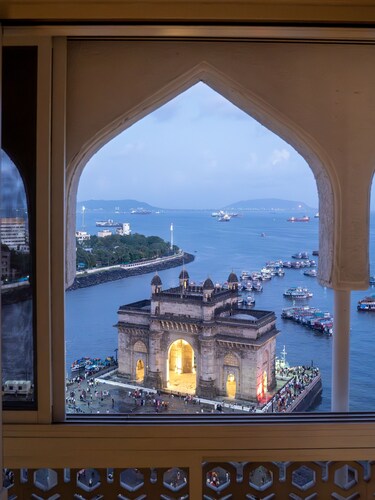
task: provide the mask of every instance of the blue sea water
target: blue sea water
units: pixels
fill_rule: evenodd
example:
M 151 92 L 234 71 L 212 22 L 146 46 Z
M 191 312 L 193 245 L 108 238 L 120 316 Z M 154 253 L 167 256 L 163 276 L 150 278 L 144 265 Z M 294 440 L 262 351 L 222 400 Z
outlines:
M 318 248 L 318 221 L 310 213 L 311 219 L 309 223 L 291 223 L 286 220 L 291 214 L 286 212 L 254 211 L 246 212 L 226 223 L 220 223 L 206 210 L 198 211 L 178 210 L 146 215 L 116 214 L 112 212 L 86 212 L 83 228 L 81 214 L 77 214 L 77 228 L 96 235 L 95 221 L 110 218 L 120 222 L 130 222 L 133 233 L 159 236 L 165 240 L 170 241 L 170 224 L 174 224 L 174 243 L 186 251 L 195 255 L 195 260 L 186 266 L 191 280 L 198 282 L 210 276 L 214 282 L 224 282 L 232 270 L 239 275 L 244 270 L 253 271 L 258 270 L 269 260 L 291 260 L 291 254 L 301 251 L 311 253 Z M 114 355 L 117 347 L 117 311 L 120 305 L 149 297 L 152 274 L 145 274 L 66 293 L 66 365 L 68 371 L 72 361 L 82 356 L 99 357 Z M 299 325 L 280 318 L 282 308 L 293 304 L 283 296 L 283 291 L 288 287 L 300 285 L 308 286 L 314 297 L 304 302 L 333 313 L 333 291 L 319 285 L 317 279 L 304 276 L 302 270 L 287 269 L 284 278 L 274 277 L 271 281 L 264 283 L 264 292 L 256 294 L 256 308 L 275 311 L 280 332 L 277 338 L 277 354 L 281 352 L 285 344 L 288 362 L 292 365 L 313 363 L 321 369 L 323 383 L 323 394 L 321 402 L 315 411 L 330 411 L 332 338 L 321 336 Z M 375 411 L 375 394 L 371 369 L 375 354 L 375 313 L 358 313 L 356 309 L 357 300 L 375 290 L 352 292 L 350 371 L 350 411 Z M 177 285 L 180 268 L 175 268 L 159 272 L 164 288 Z M 372 236 L 370 250 L 372 275 L 375 269 L 375 250 Z M 371 219 L 371 234 L 375 235 L 375 217 Z

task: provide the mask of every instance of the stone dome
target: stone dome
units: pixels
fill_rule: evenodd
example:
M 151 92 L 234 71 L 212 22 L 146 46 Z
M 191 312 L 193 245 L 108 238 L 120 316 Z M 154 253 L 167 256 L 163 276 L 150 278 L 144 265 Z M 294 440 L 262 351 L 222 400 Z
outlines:
M 189 279 L 189 275 L 187 271 L 184 269 L 183 269 L 180 274 L 179 277 L 179 279 Z
M 227 281 L 229 282 L 227 283 L 238 283 L 239 281 L 237 275 L 233 272 L 231 272 L 229 276 Z
M 207 278 L 203 284 L 203 290 L 214 290 L 214 285 L 211 279 L 209 278 Z
M 162 285 L 162 282 L 160 276 L 157 274 L 156 273 L 152 279 L 151 284 L 153 286 L 158 286 Z

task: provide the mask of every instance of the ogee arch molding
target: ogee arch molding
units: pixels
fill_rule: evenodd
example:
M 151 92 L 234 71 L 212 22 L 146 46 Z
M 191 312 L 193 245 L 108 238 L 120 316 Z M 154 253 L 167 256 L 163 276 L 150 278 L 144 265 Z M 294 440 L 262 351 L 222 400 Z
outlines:
M 90 157 L 113 137 L 199 81 L 203 81 L 290 144 L 304 157 L 314 173 L 318 188 L 320 204 L 320 248 L 319 279 L 322 284 L 339 289 L 367 289 L 368 271 L 368 189 L 372 174 L 372 160 L 375 155 L 375 141 L 366 134 L 359 135 L 356 127 L 361 126 L 361 131 L 375 128 L 374 100 L 370 87 L 375 84 L 375 71 L 368 71 L 367 57 L 375 55 L 373 47 L 348 47 L 344 53 L 340 46 L 272 43 L 174 42 L 75 41 L 68 44 L 67 105 L 67 222 L 67 285 L 74 279 L 74 236 L 76 195 L 80 174 Z M 347 61 L 353 62 L 355 78 L 347 80 Z

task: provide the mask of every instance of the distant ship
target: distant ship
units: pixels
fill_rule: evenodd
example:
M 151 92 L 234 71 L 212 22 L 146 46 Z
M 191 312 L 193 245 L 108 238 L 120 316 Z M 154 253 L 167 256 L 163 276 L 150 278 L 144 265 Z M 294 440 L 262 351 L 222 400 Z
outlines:
M 237 213 L 229 213 L 222 210 L 219 211 L 210 213 L 212 214 L 210 215 L 213 217 L 219 218 L 217 219 L 219 220 L 225 217 L 224 221 L 225 220 L 231 220 L 226 216 L 229 216 L 229 218 L 237 217 L 240 215 Z
M 122 223 L 117 222 L 113 221 L 115 220 L 109 219 L 105 221 L 96 221 L 96 226 L 99 227 L 122 227 Z
M 131 214 L 144 215 L 151 214 L 151 211 L 143 208 L 137 208 L 135 209 L 131 209 Z
M 231 216 L 229 214 L 225 213 L 224 215 L 219 217 L 218 220 L 220 222 L 229 222 L 231 220 Z
M 314 217 L 317 218 L 319 218 L 319 212 L 317 212 Z
M 288 222 L 308 222 L 310 221 L 310 217 L 306 216 L 300 217 L 294 217 L 294 216 L 287 219 Z

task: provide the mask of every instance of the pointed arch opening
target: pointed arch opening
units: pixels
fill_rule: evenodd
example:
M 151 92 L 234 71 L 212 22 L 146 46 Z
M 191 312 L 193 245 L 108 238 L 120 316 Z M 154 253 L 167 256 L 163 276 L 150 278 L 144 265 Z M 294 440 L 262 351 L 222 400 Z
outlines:
M 331 181 L 328 173 L 322 166 L 322 157 L 328 160 L 318 146 L 314 149 L 316 145 L 311 137 L 307 137 L 304 144 L 304 133 L 279 113 L 249 91 L 236 84 L 230 87 L 233 82 L 215 69 L 206 64 L 202 64 L 193 69 L 189 75 L 180 79 L 178 84 L 174 81 L 173 86 L 163 89 L 140 107 L 137 107 L 129 120 L 123 115 L 98 133 L 82 157 L 78 155 L 69 167 L 69 189 L 74 190 L 74 179 L 79 173 L 81 162 L 96 150 L 102 142 L 117 134 L 129 126 L 133 124 L 126 132 L 134 139 L 134 132 L 140 122 L 135 123 L 137 118 L 142 116 L 151 109 L 159 106 L 175 95 L 183 96 L 179 92 L 186 87 L 189 87 L 188 93 L 197 88 L 202 88 L 216 95 L 216 102 L 205 101 L 214 107 L 217 112 L 229 113 L 229 109 L 223 103 L 226 95 L 230 97 L 231 112 L 236 114 L 236 119 L 241 120 L 255 115 L 260 124 L 271 124 L 270 129 L 282 131 L 278 139 L 295 135 L 294 139 L 289 141 L 292 145 L 299 143 L 299 149 L 309 152 L 309 159 L 314 158 L 319 166 L 315 168 L 315 178 L 318 184 L 328 182 L 326 187 L 328 194 L 326 200 L 331 200 L 332 188 Z M 238 149 L 234 137 L 227 135 L 220 141 L 227 144 L 232 156 L 231 160 L 223 170 L 217 157 L 210 157 L 209 151 L 205 151 L 206 156 L 207 172 L 201 167 L 198 174 L 206 183 L 205 189 L 197 196 L 198 187 L 188 184 L 189 177 L 194 178 L 197 173 L 192 172 L 191 165 L 187 165 L 178 170 L 178 163 L 182 163 L 181 144 L 176 144 L 180 149 L 180 161 L 175 163 L 174 167 L 169 166 L 169 170 L 163 170 L 162 165 L 157 163 L 156 148 L 152 149 L 154 157 L 148 159 L 149 170 L 144 172 L 143 183 L 138 181 L 143 190 L 143 197 L 146 190 L 146 183 L 153 185 L 154 193 L 163 192 L 168 200 L 180 201 L 193 200 L 193 193 L 197 198 L 207 200 L 212 188 L 213 178 L 221 178 L 226 191 L 232 199 L 237 193 L 236 189 L 230 189 L 232 180 L 239 178 L 244 186 L 257 185 L 259 194 L 261 187 L 257 182 L 257 175 L 253 167 L 254 158 L 250 155 L 248 163 L 236 172 L 234 159 Z M 194 382 L 184 382 L 182 392 L 195 393 L 197 384 L 210 394 L 214 394 L 216 390 L 221 394 L 228 393 L 227 382 L 235 386 L 234 393 L 243 394 L 238 391 L 247 390 L 246 394 L 257 391 L 245 385 L 242 373 L 240 378 L 234 374 L 234 380 L 223 379 L 222 371 L 216 365 L 202 368 L 203 364 L 199 364 L 198 368 L 200 380 L 196 381 L 194 352 L 191 347 L 190 357 L 184 356 L 185 362 L 189 365 L 188 369 L 183 369 L 181 355 L 178 362 L 176 353 L 169 351 L 167 357 L 167 370 L 161 356 L 157 356 L 152 360 L 152 352 L 158 352 L 159 345 L 169 345 L 167 340 L 154 339 L 155 349 L 150 346 L 150 358 L 146 367 L 151 387 L 169 387 L 179 391 L 176 387 L 181 386 L 183 376 L 187 379 L 186 375 L 194 375 Z M 272 173 L 280 169 L 284 162 L 290 158 L 293 148 L 287 144 L 272 149 L 267 159 L 268 178 L 274 180 Z M 137 155 L 145 145 L 130 139 L 124 148 L 126 155 L 126 165 L 127 177 L 125 183 L 117 182 L 123 187 L 131 187 L 133 172 L 137 169 L 137 165 L 130 167 L 132 155 Z M 261 376 L 256 375 L 259 380 L 253 382 L 254 374 L 246 375 L 246 384 L 252 383 L 258 388 L 262 395 L 266 394 L 269 381 L 273 380 L 272 369 L 268 358 Z M 146 117 L 149 121 L 154 121 L 153 126 L 155 131 L 155 122 L 164 123 L 170 119 L 170 112 L 176 112 L 176 102 L 169 101 L 169 109 L 161 108 L 155 115 Z M 186 333 L 193 330 L 189 324 L 177 318 L 176 323 L 172 317 L 172 328 Z M 158 145 L 163 144 L 169 152 L 174 142 L 173 137 L 170 133 L 165 133 L 163 137 L 157 137 Z M 82 204 L 79 208 L 80 214 L 76 221 L 88 220 L 87 206 Z M 325 223 L 325 217 L 333 210 L 333 204 L 329 210 L 324 210 L 320 218 L 320 229 Z M 329 257 L 321 260 L 320 272 L 327 265 L 327 269 L 322 273 L 328 276 L 326 272 L 330 264 Z M 259 229 L 253 236 L 264 236 L 265 243 L 271 232 Z M 119 202 L 113 203 L 114 214 L 123 213 Z M 163 305 L 157 304 L 154 310 L 159 312 L 158 316 L 163 316 Z M 177 182 L 175 189 L 171 188 L 168 178 L 174 178 Z M 182 246 L 191 245 L 193 240 L 186 236 Z M 160 205 L 154 204 L 155 215 L 161 215 Z M 211 265 L 216 260 L 216 256 L 206 259 L 207 266 Z M 171 241 L 172 236 L 167 229 L 165 233 L 165 239 Z M 236 272 L 241 273 L 243 263 L 237 264 Z M 223 270 L 226 276 L 218 276 L 223 282 L 227 277 L 228 270 Z M 148 212 L 148 207 L 141 212 L 134 206 L 136 214 Z M 113 263 L 110 256 L 109 260 L 104 259 L 101 263 L 105 262 L 109 265 Z M 286 182 L 289 186 L 294 184 L 295 177 Z M 138 361 L 133 359 L 131 372 L 134 377 L 134 363 Z M 152 171 L 157 172 L 157 176 L 151 179 Z M 236 103 L 238 107 L 233 111 L 232 103 Z M 167 227 L 174 227 L 169 219 Z M 114 141 L 120 144 L 120 135 Z M 266 162 L 262 162 L 264 172 L 266 169 Z M 210 132 L 214 132 L 214 126 L 212 122 Z M 244 177 L 248 174 L 247 169 L 252 173 L 249 177 Z M 283 217 L 283 223 L 286 224 L 287 217 Z M 263 359 L 256 362 L 263 365 Z M 107 166 L 105 176 L 110 171 Z M 328 215 L 328 219 L 332 224 L 332 218 Z M 178 311 L 170 314 L 178 316 Z M 304 193 L 308 192 L 305 184 Z M 210 390 L 216 383 L 215 390 Z M 108 219 L 114 216 L 108 214 Z M 295 208 L 302 211 L 302 207 Z M 314 213 L 318 211 L 315 206 Z M 334 234 L 329 234 L 332 239 Z M 324 254 L 325 250 L 319 249 Z M 259 253 L 259 257 L 265 254 Z
M 183 339 L 178 339 L 171 344 L 168 351 L 168 359 L 167 363 L 168 381 L 167 385 L 168 389 L 182 393 L 191 394 L 195 394 L 196 390 L 196 363 L 194 351 L 190 343 Z

